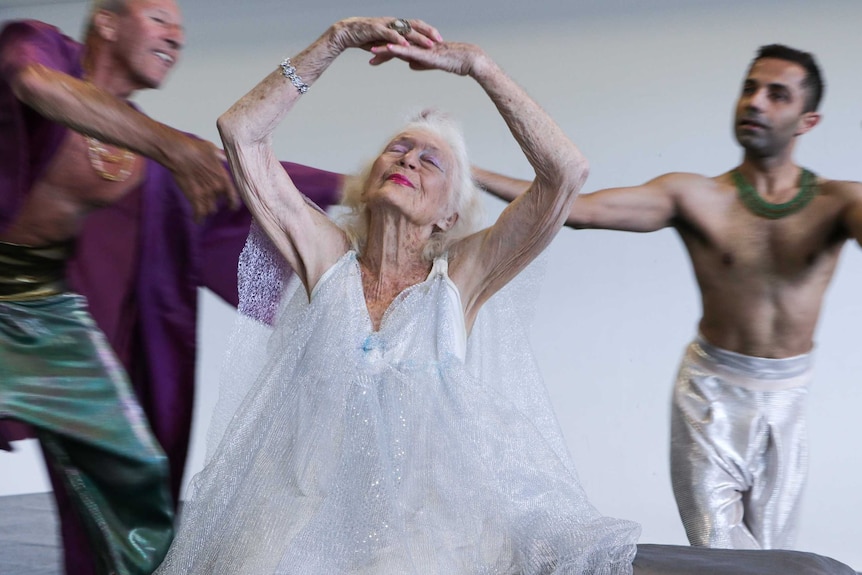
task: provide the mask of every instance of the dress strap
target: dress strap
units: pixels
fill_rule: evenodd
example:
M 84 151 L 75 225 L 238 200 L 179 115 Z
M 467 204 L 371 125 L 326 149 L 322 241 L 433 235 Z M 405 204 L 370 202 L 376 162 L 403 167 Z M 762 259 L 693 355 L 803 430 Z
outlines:
M 448 278 L 448 254 L 444 254 L 439 256 L 434 260 L 431 271 L 429 273 L 428 277 L 429 279 L 437 275 L 441 275 Z

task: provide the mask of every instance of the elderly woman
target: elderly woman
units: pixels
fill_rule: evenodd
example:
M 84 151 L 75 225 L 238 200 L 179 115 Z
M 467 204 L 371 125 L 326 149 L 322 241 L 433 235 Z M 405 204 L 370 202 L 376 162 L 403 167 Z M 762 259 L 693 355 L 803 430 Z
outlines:
M 219 119 L 219 128 L 239 186 L 256 221 L 302 282 L 282 309 L 254 380 L 205 470 L 196 478 L 176 543 L 160 573 L 457 574 L 630 573 L 638 526 L 600 516 L 589 504 L 579 484 L 512 308 L 489 299 L 537 257 L 558 232 L 587 174 L 587 161 L 561 130 L 479 47 L 443 41 L 435 29 L 418 20 L 355 18 L 337 22 L 304 51 L 281 65 Z M 346 198 L 354 216 L 341 228 L 305 200 L 280 166 L 271 148 L 271 132 L 337 55 L 349 48 L 369 49 L 376 65 L 396 57 L 414 68 L 442 70 L 476 79 L 498 109 L 537 175 L 529 191 L 506 208 L 494 225 L 478 231 L 477 198 L 462 137 L 449 119 L 437 113 L 423 113 L 391 139 Z

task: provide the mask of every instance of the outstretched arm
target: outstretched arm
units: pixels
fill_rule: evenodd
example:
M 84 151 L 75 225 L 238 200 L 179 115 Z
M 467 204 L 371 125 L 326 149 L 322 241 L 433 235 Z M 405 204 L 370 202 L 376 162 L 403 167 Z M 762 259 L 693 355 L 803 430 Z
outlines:
M 678 174 L 670 174 L 655 179 L 640 186 L 604 189 L 593 193 L 579 195 L 572 205 L 564 225 L 577 229 L 606 229 L 636 232 L 651 232 L 672 225 L 677 215 L 677 194 L 686 176 Z M 513 178 L 482 169 L 473 167 L 473 174 L 478 184 L 489 193 L 507 201 L 512 201 L 528 189 L 530 182 Z
M 685 186 L 686 174 L 667 174 L 659 177 L 639 186 L 605 189 L 578 197 L 571 209 L 566 222 L 566 226 L 577 229 L 604 229 L 635 232 L 652 232 L 672 225 L 678 215 L 678 195 Z
M 355 47 L 369 49 L 376 45 L 389 43 L 430 47 L 439 36 L 436 30 L 420 21 L 412 20 L 412 31 L 405 36 L 388 27 L 393 18 L 348 18 L 333 25 L 311 45 L 270 74 L 219 118 L 218 127 L 241 194 L 254 217 L 303 282 L 309 294 L 322 274 L 348 249 L 347 239 L 325 214 L 308 205 L 290 178 L 281 167 L 271 148 L 272 133 L 302 94 L 329 66 L 342 51 Z M 379 63 L 389 58 L 375 56 L 371 63 Z
M 30 64 L 21 69 L 10 81 L 13 92 L 20 101 L 45 117 L 73 130 L 134 151 L 159 162 L 170 170 L 193 207 L 195 215 L 199 218 L 215 211 L 219 196 L 226 196 L 233 206 L 238 206 L 238 196 L 222 163 L 223 155 L 212 143 L 193 138 L 175 129 L 156 121 L 137 111 L 126 103 L 91 84 L 40 64 Z
M 73 77 L 70 70 L 78 65 L 72 60 L 62 36 L 52 27 L 33 21 L 7 23 L 0 34 L 0 80 L 6 83 L 20 102 L 45 117 L 78 132 L 136 151 L 161 163 L 170 169 L 199 217 L 214 210 L 219 196 L 225 195 L 236 204 L 238 197 L 221 163 L 221 153 L 212 144 L 191 138 L 136 111 L 124 101 L 92 84 Z
M 472 175 L 474 180 L 482 189 L 495 196 L 510 203 L 529 189 L 532 182 L 515 178 L 473 166 L 472 169 Z

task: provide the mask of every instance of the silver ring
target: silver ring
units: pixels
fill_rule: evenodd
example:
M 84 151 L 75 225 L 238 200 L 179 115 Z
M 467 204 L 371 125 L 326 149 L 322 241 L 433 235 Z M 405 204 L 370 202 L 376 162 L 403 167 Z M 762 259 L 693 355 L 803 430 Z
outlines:
M 402 36 L 406 36 L 408 34 L 412 31 L 412 27 L 408 20 L 401 18 L 396 18 L 388 24 L 388 28 L 392 29 Z

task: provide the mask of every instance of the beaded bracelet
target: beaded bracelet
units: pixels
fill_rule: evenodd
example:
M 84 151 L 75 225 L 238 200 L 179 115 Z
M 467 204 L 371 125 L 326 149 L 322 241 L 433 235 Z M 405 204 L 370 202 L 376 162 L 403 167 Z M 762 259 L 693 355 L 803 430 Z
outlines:
M 280 65 L 282 75 L 289 80 L 296 88 L 301 95 L 307 92 L 309 87 L 296 72 L 296 68 L 291 63 L 289 58 L 285 58 Z

